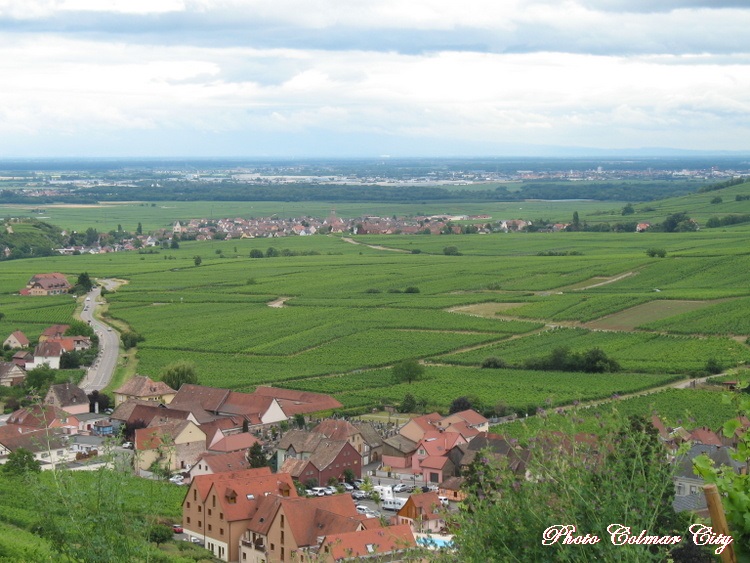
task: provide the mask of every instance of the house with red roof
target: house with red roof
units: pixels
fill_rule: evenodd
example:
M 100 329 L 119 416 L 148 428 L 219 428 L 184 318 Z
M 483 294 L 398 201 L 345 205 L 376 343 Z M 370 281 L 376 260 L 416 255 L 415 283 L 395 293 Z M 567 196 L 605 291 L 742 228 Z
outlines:
M 80 420 L 74 415 L 70 414 L 55 406 L 43 404 L 33 404 L 33 405 L 19 409 L 10 414 L 6 422 L 7 426 L 12 426 L 22 429 L 19 431 L 45 429 L 60 429 L 66 434 L 77 434 Z
M 190 480 L 200 475 L 212 475 L 222 473 L 236 472 L 241 470 L 252 469 L 247 459 L 247 453 L 244 451 L 236 451 L 225 453 L 207 451 L 201 454 L 195 463 L 189 471 L 190 476 Z
M 444 512 L 437 493 L 433 492 L 427 493 L 413 494 L 408 498 L 406 503 L 397 513 L 396 519 L 398 524 L 408 524 L 413 532 L 418 533 L 435 533 L 441 531 L 445 526 L 445 521 Z
M 2 346 L 12 349 L 27 348 L 30 344 L 30 342 L 26 336 L 22 331 L 15 331 L 9 335 L 4 342 Z
M 62 338 L 67 330 L 70 328 L 70 325 L 62 324 L 57 324 L 49 327 L 42 332 L 39 338 L 40 343 L 45 341 L 51 338 Z
M 489 429 L 489 423 L 488 419 L 471 409 L 450 414 L 436 423 L 437 427 L 444 430 L 449 430 L 451 426 L 457 425 L 460 428 L 469 428 L 477 432 L 487 432 Z
M 134 445 L 136 466 L 138 470 L 147 471 L 154 463 L 169 471 L 184 470 L 193 465 L 205 450 L 206 435 L 196 424 L 188 420 L 175 420 L 156 426 L 135 429 Z
M 170 403 L 177 392 L 161 381 L 154 381 L 148 377 L 136 375 L 130 379 L 118 389 L 114 391 L 115 403 L 115 408 L 129 399 L 148 401 L 166 404 Z
M 306 498 L 286 498 L 273 495 L 269 495 L 260 500 L 257 511 L 250 519 L 247 530 L 242 539 L 238 556 L 240 561 L 251 563 L 290 561 L 317 561 L 317 554 L 322 541 L 328 535 L 351 533 L 374 527 L 379 528 L 381 524 L 375 519 L 368 519 L 357 512 L 352 498 L 348 495 L 340 495 Z
M 268 467 L 194 476 L 183 502 L 183 512 L 182 525 L 187 534 L 200 538 L 215 557 L 224 561 L 238 561 L 241 542 L 253 518 L 259 512 L 259 504 L 269 498 L 297 498 L 297 492 L 290 476 L 282 473 L 273 474 Z
M 401 560 L 405 551 L 416 547 L 416 541 L 409 525 L 403 524 L 393 526 L 374 528 L 336 534 L 330 534 L 324 537 L 317 551 L 318 559 L 314 560 L 329 563 L 334 563 L 348 561 L 360 561 L 370 558 L 383 561 Z
M 26 367 L 27 371 L 41 366 L 46 365 L 53 369 L 59 369 L 61 357 L 65 351 L 59 342 L 53 342 L 41 341 L 35 348 L 32 363 L 27 363 Z
M 348 441 L 340 440 L 330 440 L 326 438 L 317 443 L 313 452 L 304 458 L 287 457 L 280 467 L 279 471 L 291 474 L 294 479 L 306 486 L 323 486 L 333 479 L 337 481 L 344 481 L 346 470 L 350 470 L 356 478 L 361 478 L 361 456 Z
M 71 414 L 88 414 L 90 402 L 88 396 L 82 389 L 75 385 L 70 383 L 51 385 L 44 399 L 44 403 L 58 407 Z
M 417 445 L 416 451 L 412 458 L 412 473 L 417 474 L 422 474 L 425 483 L 439 483 L 455 473 L 455 466 L 448 456 L 451 450 L 459 445 L 467 443 L 461 435 L 455 432 L 441 432 L 437 430 L 433 430 L 426 433 Z
M 416 443 L 420 441 L 426 432 L 436 429 L 436 425 L 443 417 L 436 412 L 416 417 L 411 419 L 403 426 L 398 430 L 400 435 Z
M 0 362 L 0 386 L 8 387 L 22 384 L 26 376 L 26 371 L 14 362 Z
M 20 291 L 21 295 L 41 296 L 52 295 L 67 294 L 72 287 L 65 276 L 60 273 L 45 273 L 35 275 L 30 279 L 25 288 Z

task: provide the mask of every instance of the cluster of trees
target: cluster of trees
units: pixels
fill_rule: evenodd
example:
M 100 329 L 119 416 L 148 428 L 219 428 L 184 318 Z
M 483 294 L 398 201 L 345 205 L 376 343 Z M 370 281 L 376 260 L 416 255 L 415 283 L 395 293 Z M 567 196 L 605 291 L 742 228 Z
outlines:
M 265 253 L 259 249 L 251 249 L 249 256 L 251 258 L 270 258 L 282 256 L 284 257 L 293 256 L 312 256 L 321 254 L 319 251 L 313 250 L 296 251 L 289 249 L 283 249 L 280 251 L 274 247 L 269 247 Z
M 581 372 L 593 373 L 616 372 L 620 370 L 620 364 L 615 360 L 608 357 L 604 351 L 596 347 L 583 352 L 572 352 L 568 347 L 557 347 L 549 355 L 539 358 L 529 358 L 524 361 L 525 369 L 538 370 Z
M 750 215 L 745 214 L 741 215 L 729 215 L 721 217 L 710 217 L 707 221 L 705 225 L 708 228 L 715 228 L 750 222 Z

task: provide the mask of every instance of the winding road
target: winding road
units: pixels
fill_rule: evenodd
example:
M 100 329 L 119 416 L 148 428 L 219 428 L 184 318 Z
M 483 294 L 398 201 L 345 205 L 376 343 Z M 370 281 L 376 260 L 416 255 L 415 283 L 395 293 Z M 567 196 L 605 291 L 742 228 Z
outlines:
M 102 302 L 100 286 L 96 286 L 92 291 L 87 294 L 83 311 L 81 313 L 81 319 L 91 325 L 99 339 L 99 353 L 94 363 L 90 366 L 81 382 L 80 386 L 87 394 L 95 390 L 101 390 L 107 386 L 111 380 L 116 367 L 119 353 L 119 333 L 109 326 L 96 318 L 94 314 L 95 310 Z M 100 280 L 108 290 L 114 288 L 117 284 L 111 280 Z

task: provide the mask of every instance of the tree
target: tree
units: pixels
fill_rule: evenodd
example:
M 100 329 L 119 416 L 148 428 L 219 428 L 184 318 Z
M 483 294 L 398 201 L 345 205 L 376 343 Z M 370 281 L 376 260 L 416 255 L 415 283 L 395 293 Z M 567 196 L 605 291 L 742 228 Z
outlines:
M 256 442 L 249 450 L 247 456 L 247 460 L 252 468 L 259 468 L 264 467 L 268 465 L 268 461 L 264 453 L 260 442 Z
M 132 331 L 126 331 L 121 334 L 121 339 L 124 349 L 128 350 L 136 346 L 140 342 L 144 341 L 146 339 L 141 335 Z
M 138 235 L 142 235 L 143 233 L 142 225 L 141 222 L 138 222 L 136 230 L 136 234 Z
M 196 255 L 193 259 L 196 267 L 201 265 L 202 261 L 202 259 L 200 256 Z
M 37 473 L 41 471 L 41 465 L 39 461 L 34 458 L 34 454 L 30 451 L 23 448 L 19 448 L 9 454 L 6 463 L 0 467 L 4 474 L 12 476 L 20 476 L 29 473 Z
M 571 230 L 575 231 L 579 231 L 581 229 L 581 225 L 578 212 L 574 211 L 572 219 L 571 228 Z
M 174 533 L 171 527 L 163 524 L 156 524 L 149 529 L 148 540 L 157 544 L 157 546 L 173 539 Z
M 163 368 L 160 374 L 160 380 L 173 389 L 178 390 L 184 384 L 198 384 L 198 379 L 195 366 L 192 362 L 184 361 L 179 361 L 168 365 Z
M 173 249 L 179 249 L 179 240 L 177 237 L 173 237 L 170 244 L 170 248 Z
M 35 390 L 39 395 L 45 395 L 49 387 L 55 379 L 55 371 L 46 364 L 43 365 L 28 371 L 23 383 L 25 388 L 28 390 Z
M 407 382 L 410 384 L 422 377 L 424 373 L 424 367 L 414 359 L 407 359 L 409 360 L 404 360 L 394 365 L 392 371 L 394 378 L 397 382 Z
M 306 423 L 305 419 L 304 414 L 300 413 L 298 413 L 294 415 L 294 423 L 297 428 L 301 429 L 305 429 L 306 427 Z
M 84 273 L 79 274 L 76 284 L 76 286 L 80 288 L 83 292 L 89 292 L 93 287 L 93 283 L 90 278 L 89 274 L 86 272 L 82 272 Z
M 452 256 L 460 256 L 461 254 L 456 246 L 445 246 L 443 250 L 443 254 L 445 255 Z
M 97 390 L 93 390 L 90 394 L 87 395 L 90 405 L 90 412 L 95 412 L 96 408 L 97 409 L 96 405 L 98 402 L 98 412 L 102 412 L 109 408 L 111 401 L 110 397 L 104 393 Z
M 259 249 L 251 249 L 249 256 L 251 258 L 257 259 L 258 258 L 263 258 L 264 256 L 263 252 Z
M 407 393 L 404 397 L 399 408 L 399 412 L 404 413 L 411 413 L 415 411 L 417 404 L 416 399 L 411 393 Z
M 635 210 L 632 204 L 628 202 L 622 209 L 621 213 L 623 216 L 635 214 Z
M 450 406 L 449 411 L 449 415 L 454 413 L 472 409 L 473 408 L 472 401 L 468 398 L 470 397 L 462 396 L 453 400 Z
M 711 199 L 710 203 L 713 204 L 720 204 L 724 201 L 723 200 L 720 196 L 715 196 L 715 197 Z
M 266 252 L 265 256 L 269 258 L 273 257 L 277 257 L 281 255 L 280 254 L 278 250 L 274 247 L 269 247 Z

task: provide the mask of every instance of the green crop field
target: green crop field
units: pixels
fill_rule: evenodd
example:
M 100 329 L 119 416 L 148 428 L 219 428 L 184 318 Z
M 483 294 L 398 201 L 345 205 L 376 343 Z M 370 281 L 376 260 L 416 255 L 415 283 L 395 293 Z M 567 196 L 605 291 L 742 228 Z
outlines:
M 727 368 L 750 361 L 750 349 L 743 340 L 750 334 L 750 289 L 743 274 L 750 266 L 750 229 L 737 226 L 680 233 L 616 233 L 574 232 L 473 235 L 353 236 L 323 236 L 182 242 L 179 249 L 4 261 L 0 275 L 0 329 L 5 335 L 18 328 L 36 336 L 45 325 L 70 321 L 76 302 L 71 297 L 31 298 L 15 295 L 35 272 L 61 271 L 73 278 L 84 271 L 97 278 L 117 278 L 127 282 L 108 296 L 108 314 L 146 338 L 137 346 L 138 372 L 155 377 L 164 366 L 179 359 L 195 362 L 203 384 L 247 390 L 263 382 L 332 393 L 351 409 L 401 402 L 408 391 L 443 412 L 458 395 L 472 395 L 489 409 L 500 401 L 524 413 L 547 404 L 558 405 L 654 387 L 702 370 L 711 357 Z M 327 204 L 161 202 L 155 205 L 135 203 L 97 207 L 50 207 L 42 210 L 62 226 L 132 229 L 141 220 L 145 229 L 169 226 L 173 220 L 201 217 L 325 214 L 331 210 Z M 500 218 L 547 216 L 565 220 L 577 209 L 584 219 L 618 221 L 620 205 L 608 202 L 447 204 L 442 211 L 486 214 Z M 624 372 L 604 375 L 531 372 L 521 369 L 526 359 L 540 357 L 561 345 L 581 352 L 597 346 L 621 364 Z M 336 204 L 338 216 L 435 212 L 438 205 Z M 426 378 L 411 385 L 391 382 L 389 366 L 408 357 L 427 362 Z M 654 221 L 684 202 L 701 202 L 708 194 L 697 194 L 671 202 L 652 202 Z M 298 255 L 250 259 L 250 252 L 271 247 Z M 498 356 L 517 369 L 479 369 L 487 356 Z M 648 257 L 648 248 L 664 248 L 665 258 Z M 444 255 L 444 247 L 455 246 L 461 255 Z M 738 193 L 749 190 L 746 185 L 730 188 Z

